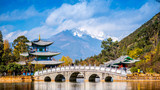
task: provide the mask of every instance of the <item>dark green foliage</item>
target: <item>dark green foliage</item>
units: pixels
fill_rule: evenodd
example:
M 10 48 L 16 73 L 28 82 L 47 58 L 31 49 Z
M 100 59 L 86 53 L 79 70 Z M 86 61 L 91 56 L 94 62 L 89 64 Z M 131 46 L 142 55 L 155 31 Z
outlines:
M 133 73 L 138 71 L 138 68 L 136 67 L 131 67 L 130 71 Z
M 101 57 L 102 62 L 107 61 L 112 59 L 112 60 L 117 58 L 118 56 L 118 50 L 119 44 L 118 46 L 118 41 L 113 42 L 111 38 L 109 38 L 105 41 L 102 41 L 102 45 L 100 46 L 104 49 L 101 51 L 101 55 L 102 59 Z
M 159 57 L 160 51 L 160 41 L 157 46 L 157 50 L 155 54 L 153 59 L 154 61 L 155 62 L 160 61 L 160 55 Z
M 18 36 L 20 37 L 16 37 L 18 38 L 13 41 L 13 46 L 14 46 L 21 43 L 29 42 L 29 40 L 24 36 Z
M 2 74 L 7 71 L 6 69 L 6 65 L 0 65 L 0 73 Z
M 27 52 L 27 45 L 25 43 L 30 41 L 24 36 L 19 36 L 18 38 L 14 40 L 12 45 L 13 45 L 14 48 L 13 53 L 17 61 L 19 61 L 20 57 L 20 53 Z
M 13 59 L 11 53 L 11 49 L 7 49 L 7 51 L 6 49 L 2 56 L 2 62 L 1 63 L 5 65 L 10 62 L 11 59 Z
M 14 63 L 9 63 L 6 68 L 8 71 L 8 72 L 17 74 L 21 73 L 21 72 L 23 69 L 22 65 Z
M 77 66 L 80 61 L 79 60 L 75 60 L 74 64 L 75 62 L 75 66 L 76 64 Z
M 151 45 L 146 45 L 148 46 L 144 47 L 143 52 L 150 52 L 151 51 L 153 46 Z
M 3 48 L 3 38 L 1 30 L 0 33 L 0 65 L 2 61 Z

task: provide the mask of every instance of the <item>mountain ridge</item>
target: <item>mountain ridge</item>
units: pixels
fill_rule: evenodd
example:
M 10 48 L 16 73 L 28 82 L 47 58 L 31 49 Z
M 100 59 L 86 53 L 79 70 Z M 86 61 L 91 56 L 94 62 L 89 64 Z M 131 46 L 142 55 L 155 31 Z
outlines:
M 155 46 L 159 43 L 156 42 L 159 42 L 160 36 L 160 12 L 154 16 L 148 21 L 142 25 L 142 26 L 137 29 L 132 33 L 123 39 L 119 42 L 120 48 L 127 47 L 127 49 L 134 50 L 132 49 L 136 47 L 143 48 L 143 51 L 146 52 L 147 52 L 147 49 L 149 49 L 148 52 Z M 136 45 L 137 44 L 139 45 Z M 156 45 L 153 45 L 154 44 Z
M 76 35 L 73 34 L 75 33 L 71 30 L 66 30 L 64 31 L 63 31 L 55 35 L 54 35 L 47 39 L 46 40 L 50 41 L 54 41 L 53 46 L 52 44 L 49 48 L 51 52 L 52 51 L 60 52 L 61 54 L 57 56 L 55 56 L 55 59 L 59 59 L 63 56 L 68 56 L 73 59 L 73 61 L 76 59 L 84 59 L 93 55 L 95 55 L 99 53 L 100 53 L 101 49 L 101 41 L 97 39 L 93 38 L 90 36 L 86 34 L 84 34 L 80 37 Z

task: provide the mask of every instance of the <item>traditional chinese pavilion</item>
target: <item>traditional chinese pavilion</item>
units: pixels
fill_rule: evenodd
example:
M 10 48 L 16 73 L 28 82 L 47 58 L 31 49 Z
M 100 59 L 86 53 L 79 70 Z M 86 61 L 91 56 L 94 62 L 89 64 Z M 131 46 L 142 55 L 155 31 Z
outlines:
M 35 58 L 33 60 L 28 60 L 29 63 L 29 61 L 32 62 L 30 63 L 34 65 L 37 64 L 42 64 L 46 66 L 47 67 L 53 67 L 58 65 L 64 62 L 59 61 L 56 61 L 54 58 L 54 56 L 61 54 L 57 52 L 50 52 L 49 50 L 49 46 L 54 43 L 49 41 L 44 41 L 40 39 L 40 35 L 39 38 L 39 40 L 34 41 L 25 43 L 29 46 L 28 47 L 29 52 L 19 54 L 22 56 L 29 57 L 31 56 Z M 26 65 L 26 61 L 20 61 L 22 62 L 17 62 L 22 65 Z
M 134 63 L 140 61 L 138 60 L 133 59 L 126 55 L 127 56 L 122 56 L 118 58 L 115 60 L 111 60 L 107 62 L 104 63 L 105 65 L 109 67 L 112 67 L 125 68 L 123 67 L 127 68 L 128 64 Z

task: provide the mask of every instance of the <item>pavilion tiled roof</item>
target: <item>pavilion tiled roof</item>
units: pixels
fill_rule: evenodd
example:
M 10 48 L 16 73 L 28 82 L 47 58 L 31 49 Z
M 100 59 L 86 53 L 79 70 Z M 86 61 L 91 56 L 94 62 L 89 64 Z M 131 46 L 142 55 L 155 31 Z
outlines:
M 36 45 L 43 46 L 47 46 L 52 44 L 54 42 L 40 40 L 35 41 L 31 42 Z
M 134 63 L 140 60 L 135 60 L 130 58 L 130 57 L 126 55 L 127 56 L 122 56 L 118 58 L 115 60 L 111 60 L 107 62 L 103 63 L 108 66 L 108 65 L 112 65 L 113 66 L 118 64 L 119 63 L 124 63 L 129 64 L 130 63 Z M 125 61 L 130 60 L 127 62 Z M 128 59 L 129 58 L 131 59 Z
M 20 55 L 25 57 L 29 56 L 28 52 L 23 52 L 25 53 L 20 53 Z
M 48 46 L 52 44 L 53 44 L 53 42 L 40 40 L 35 40 L 37 41 L 27 42 L 25 43 L 29 46 L 32 46 L 34 44 L 40 46 Z
M 63 63 L 65 62 L 59 61 L 45 61 L 47 60 L 43 61 L 37 61 L 33 60 L 32 62 L 31 60 L 31 64 L 36 64 L 49 65 L 58 65 Z M 15 63 L 22 65 L 26 65 L 26 62 L 24 61 L 20 61 Z
M 29 54 L 32 54 L 30 55 L 41 56 L 54 56 L 59 54 L 61 53 L 55 52 L 34 52 Z
M 127 56 L 122 56 L 113 61 L 112 63 L 118 63 L 126 61 L 125 60 L 125 58 L 129 57 L 126 55 Z
M 26 65 L 26 62 L 24 61 L 20 61 L 15 63 L 22 65 Z
M 32 46 L 32 42 L 27 42 L 25 43 L 29 46 Z
M 30 63 L 32 64 L 38 64 L 51 65 L 56 65 L 64 63 L 65 62 L 59 61 L 35 61 L 35 60 Z

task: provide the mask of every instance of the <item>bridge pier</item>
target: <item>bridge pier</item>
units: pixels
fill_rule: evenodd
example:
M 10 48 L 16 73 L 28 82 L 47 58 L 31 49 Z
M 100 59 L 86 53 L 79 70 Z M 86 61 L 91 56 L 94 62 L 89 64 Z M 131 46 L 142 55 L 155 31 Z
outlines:
M 69 82 L 69 80 L 65 80 L 65 82 Z

